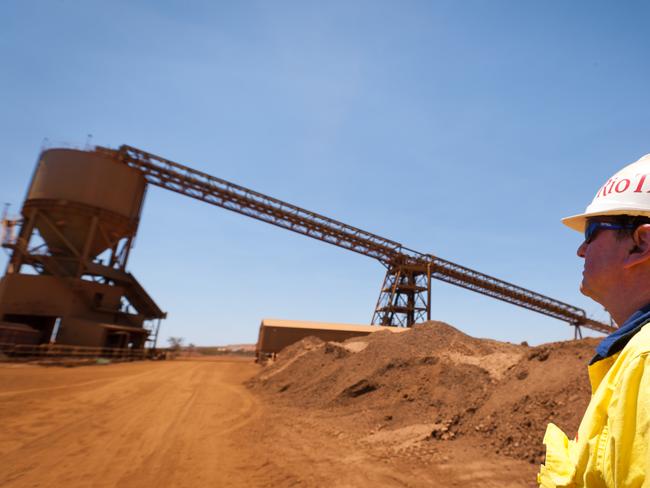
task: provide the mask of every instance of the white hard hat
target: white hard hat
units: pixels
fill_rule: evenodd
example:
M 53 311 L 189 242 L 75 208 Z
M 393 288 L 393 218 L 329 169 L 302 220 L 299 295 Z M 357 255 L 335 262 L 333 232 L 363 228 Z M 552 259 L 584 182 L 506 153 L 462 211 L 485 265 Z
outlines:
M 635 162 L 625 167 L 609 179 L 598 191 L 592 202 L 586 209 L 584 213 L 564 218 L 562 222 L 569 227 L 580 232 L 584 232 L 586 221 L 589 217 L 611 215 L 650 216 L 650 153 Z

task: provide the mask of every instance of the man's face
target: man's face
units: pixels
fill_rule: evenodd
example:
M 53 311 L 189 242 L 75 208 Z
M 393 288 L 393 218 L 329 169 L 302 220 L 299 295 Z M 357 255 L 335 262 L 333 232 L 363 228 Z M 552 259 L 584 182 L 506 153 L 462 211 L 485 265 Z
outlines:
M 581 292 L 607 308 L 608 304 L 608 298 L 616 287 L 622 275 L 624 259 L 629 255 L 629 251 L 633 243 L 631 237 L 620 237 L 617 230 L 602 229 L 597 231 L 589 242 L 583 242 L 577 251 L 578 256 L 584 258 L 584 264 L 583 277 L 580 289 Z

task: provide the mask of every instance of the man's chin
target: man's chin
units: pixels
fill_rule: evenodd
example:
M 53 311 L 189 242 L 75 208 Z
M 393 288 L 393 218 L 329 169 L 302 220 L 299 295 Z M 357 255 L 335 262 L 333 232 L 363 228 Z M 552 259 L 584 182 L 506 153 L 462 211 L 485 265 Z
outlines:
M 583 281 L 581 284 L 580 288 L 580 292 L 584 295 L 597 303 L 598 303 L 604 306 L 604 303 L 598 297 L 597 293 L 595 293 L 593 289 L 589 288 Z
M 595 299 L 589 288 L 583 281 L 580 286 L 580 292 L 584 295 L 595 300 Z

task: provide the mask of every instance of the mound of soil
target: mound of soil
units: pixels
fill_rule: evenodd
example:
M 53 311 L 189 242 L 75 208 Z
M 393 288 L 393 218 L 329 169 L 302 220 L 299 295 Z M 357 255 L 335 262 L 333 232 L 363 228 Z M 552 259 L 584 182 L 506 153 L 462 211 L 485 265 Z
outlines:
M 401 431 L 410 426 L 429 425 L 425 442 L 449 442 L 464 437 L 474 444 L 497 453 L 535 463 L 543 461 L 544 448 L 541 441 L 548 421 L 556 423 L 570 436 L 575 433 L 590 396 L 586 365 L 598 341 L 594 339 L 562 342 L 530 347 L 471 337 L 443 322 L 429 322 L 398 334 L 382 331 L 341 343 L 325 342 L 311 336 L 282 350 L 275 362 L 269 364 L 248 384 L 270 400 L 305 408 L 320 410 L 341 418 L 347 430 L 362 436 L 379 431 Z

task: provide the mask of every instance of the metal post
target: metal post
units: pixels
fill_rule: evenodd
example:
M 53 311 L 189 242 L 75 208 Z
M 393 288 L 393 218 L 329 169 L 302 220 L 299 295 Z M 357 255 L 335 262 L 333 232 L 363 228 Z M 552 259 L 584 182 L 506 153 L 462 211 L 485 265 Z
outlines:
M 581 330 L 580 325 L 575 325 L 574 334 L 574 340 L 582 339 L 583 338 Z
M 114 266 L 117 261 L 118 257 L 118 244 L 120 243 L 115 243 L 111 248 L 111 252 L 108 264 L 108 266 L 112 268 Z
M 94 239 L 97 226 L 99 220 L 97 216 L 93 216 L 91 222 L 90 229 L 86 239 L 82 253 L 80 257 L 79 263 L 77 271 L 77 277 L 81 277 L 88 259 L 88 255 L 90 251 L 90 248 Z
M 123 270 L 125 269 L 128 259 L 131 250 L 133 245 L 134 236 L 132 235 L 127 238 L 127 239 L 123 247 L 121 252 L 120 265 L 120 269 Z
M 416 273 L 412 270 L 410 270 L 407 275 L 407 286 L 414 288 L 406 290 L 407 296 L 407 327 L 412 327 L 415 322 L 415 307 L 416 303 L 415 298 L 417 292 L 416 287 L 417 286 L 416 279 Z
M 23 259 L 23 255 L 27 253 L 33 230 L 35 226 L 35 222 L 38 214 L 38 210 L 33 208 L 26 222 L 23 223 L 19 236 L 13 249 L 12 255 L 7 265 L 6 274 L 19 273 L 22 266 Z
M 157 345 L 157 340 L 162 319 L 159 318 L 158 321 L 156 328 L 156 333 L 155 331 L 153 347 L 155 349 Z
M 431 321 L 431 263 L 427 263 L 427 301 L 426 305 L 427 317 L 427 321 Z

